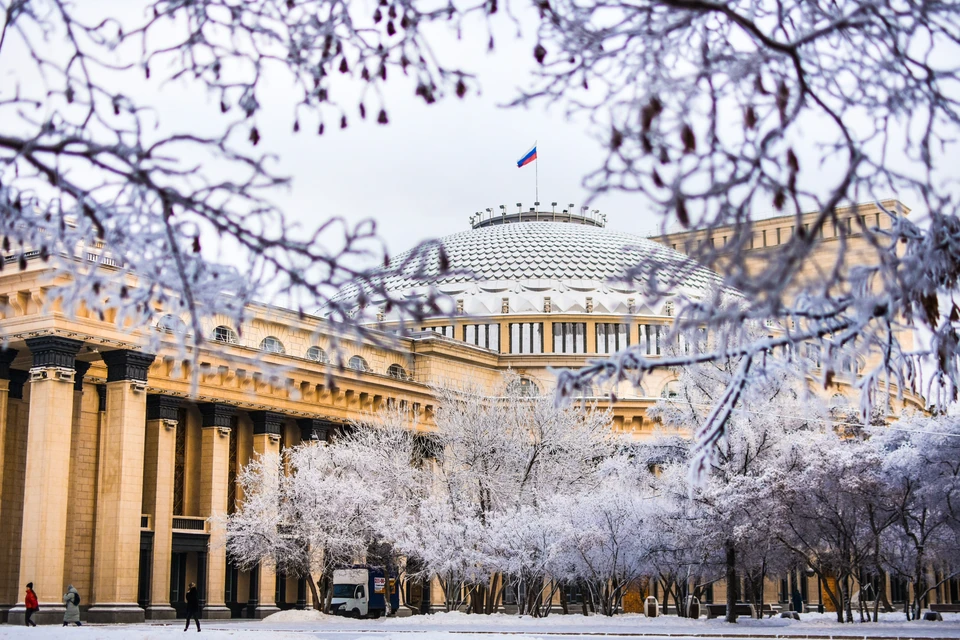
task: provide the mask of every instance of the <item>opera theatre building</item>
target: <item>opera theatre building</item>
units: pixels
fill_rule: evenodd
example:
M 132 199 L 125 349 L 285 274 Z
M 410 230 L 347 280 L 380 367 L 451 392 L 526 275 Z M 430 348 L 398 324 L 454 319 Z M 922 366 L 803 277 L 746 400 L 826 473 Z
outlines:
M 261 617 L 280 609 L 308 605 L 310 590 L 305 583 L 267 570 L 239 571 L 226 556 L 222 528 L 210 519 L 231 511 L 236 503 L 235 476 L 254 455 L 325 437 L 340 425 L 392 402 L 418 408 L 424 428 L 430 429 L 434 401 L 430 387 L 468 382 L 495 385 L 509 369 L 534 393 L 551 391 L 554 370 L 578 368 L 594 357 L 634 345 L 653 358 L 663 353 L 673 310 L 669 301 L 650 304 L 637 289 L 613 281 L 627 267 L 651 258 L 690 266 L 682 251 L 701 240 L 694 231 L 648 239 L 607 229 L 601 215 L 528 212 L 474 219 L 469 229 L 442 239 L 454 273 L 439 278 L 437 286 L 450 300 L 451 315 L 433 318 L 389 341 L 339 343 L 346 369 L 328 367 L 332 347 L 323 329 L 323 319 L 268 305 L 252 307 L 242 328 L 211 317 L 195 372 L 183 365 L 183 354 L 163 332 L 182 320 L 159 313 L 153 326 L 138 331 L 158 333 L 170 344 L 146 354 L 143 337 L 96 317 L 64 316 L 47 298 L 55 269 L 39 259 L 27 259 L 26 269 L 0 272 L 0 330 L 9 347 L 0 357 L 0 621 L 23 624 L 23 585 L 32 580 L 41 605 L 35 621 L 60 623 L 65 585 L 73 584 L 81 595 L 84 621 L 127 622 L 182 616 L 185 586 L 196 581 L 206 618 Z M 664 371 L 645 378 L 644 388 L 619 387 L 612 409 L 615 429 L 643 438 L 655 429 L 646 414 L 672 382 Z M 793 215 L 756 222 L 754 250 L 758 259 L 789 238 L 799 220 Z M 690 269 L 678 294 L 695 297 L 719 283 L 719 276 L 698 266 Z M 840 213 L 885 229 L 891 222 L 876 206 L 863 206 Z M 273 385 L 259 373 L 261 362 L 284 367 L 287 380 Z M 389 283 L 395 291 L 416 293 L 426 282 L 397 278 Z M 868 254 L 872 249 L 854 230 L 846 240 L 848 251 Z M 837 239 L 827 231 L 822 239 L 822 255 L 835 252 Z M 814 589 L 804 599 L 816 603 Z

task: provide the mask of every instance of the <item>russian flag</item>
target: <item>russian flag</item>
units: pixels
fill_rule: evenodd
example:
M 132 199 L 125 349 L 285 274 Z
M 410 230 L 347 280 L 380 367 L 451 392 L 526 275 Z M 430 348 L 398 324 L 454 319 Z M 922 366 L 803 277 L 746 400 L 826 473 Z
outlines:
M 529 164 L 537 160 L 537 148 L 536 143 L 521 159 L 517 161 L 517 167 L 520 168 Z

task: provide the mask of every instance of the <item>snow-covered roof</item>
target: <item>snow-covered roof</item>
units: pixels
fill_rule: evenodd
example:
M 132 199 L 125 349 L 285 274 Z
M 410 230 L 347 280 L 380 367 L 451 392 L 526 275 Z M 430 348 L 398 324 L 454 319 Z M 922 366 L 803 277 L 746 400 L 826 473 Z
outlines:
M 422 295 L 433 285 L 444 295 L 463 300 L 463 312 L 470 315 L 500 315 L 503 298 L 509 298 L 510 313 L 535 313 L 544 311 L 544 298 L 549 296 L 551 311 L 555 313 L 587 313 L 587 297 L 591 298 L 594 313 L 630 313 L 630 299 L 634 299 L 632 313 L 660 314 L 661 310 L 649 308 L 641 292 L 646 275 L 629 282 L 624 276 L 626 270 L 639 264 L 657 265 L 660 281 L 675 283 L 674 293 L 696 298 L 722 283 L 718 275 L 697 265 L 684 255 L 640 236 L 599 227 L 551 221 L 531 221 L 484 226 L 439 238 L 447 254 L 451 273 L 440 276 L 439 249 L 435 248 L 406 266 L 401 274 L 387 275 L 384 282 L 390 291 L 413 297 Z M 391 264 L 398 265 L 410 259 L 410 251 L 395 257 Z

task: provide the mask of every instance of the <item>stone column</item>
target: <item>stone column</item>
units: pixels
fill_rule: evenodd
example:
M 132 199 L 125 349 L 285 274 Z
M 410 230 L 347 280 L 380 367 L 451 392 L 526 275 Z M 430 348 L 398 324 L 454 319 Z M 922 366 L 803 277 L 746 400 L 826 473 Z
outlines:
M 144 613 L 147 619 L 174 619 L 177 613 L 170 605 L 170 571 L 172 551 L 173 484 L 174 480 L 176 433 L 180 401 L 172 397 L 160 395 L 149 395 L 147 399 L 146 431 L 144 453 L 143 498 L 143 513 L 151 515 L 154 534 L 149 603 Z
M 6 420 L 7 424 L 5 442 L 0 444 L 5 450 L 4 465 L 0 470 L 0 482 L 3 486 L 3 502 L 0 514 L 0 537 L 5 543 L 0 545 L 0 601 L 4 606 L 0 607 L 0 622 L 7 622 L 8 613 L 22 596 L 19 575 L 26 460 L 26 449 L 28 428 L 28 406 L 24 399 L 24 388 L 29 377 L 28 371 L 10 369 L 10 374 Z
M 10 382 L 10 364 L 16 356 L 18 352 L 12 349 L 8 349 L 0 352 L 0 470 L 4 469 L 5 451 L 4 443 L 6 440 L 8 397 Z M 2 518 L 3 502 L 3 488 L 2 475 L 0 475 L 0 518 Z
M 4 491 L 5 445 L 7 440 L 8 420 L 8 402 L 10 383 L 10 364 L 18 353 L 16 350 L 8 349 L 0 352 L 0 523 L 7 517 L 12 518 L 13 501 L 5 501 Z M 17 602 L 19 590 L 19 584 L 0 584 L 0 623 L 5 622 L 9 610 Z M 0 570 L 0 577 L 6 577 L 9 572 Z M 0 557 L 0 563 L 4 562 L 4 558 Z
M 90 367 L 90 363 L 77 360 L 75 364 L 74 406 L 71 439 L 70 470 L 65 548 L 66 561 L 63 579 L 63 584 L 73 584 L 84 599 L 89 600 L 93 590 L 92 578 L 93 574 L 95 519 L 96 515 L 97 481 L 99 467 L 100 421 L 92 389 L 87 385 L 87 399 L 84 403 L 84 378 Z
M 66 591 L 63 583 L 68 494 L 70 485 L 70 450 L 74 400 L 75 357 L 82 345 L 80 341 L 54 336 L 44 336 L 25 340 L 33 356 L 33 366 L 30 370 L 30 395 L 25 476 L 29 485 L 25 492 L 21 539 L 19 583 L 33 582 L 41 609 L 33 618 L 39 623 L 61 622 L 64 609 L 62 595 Z M 10 611 L 8 621 L 14 624 L 23 624 L 24 610 L 22 603 Z
M 229 436 L 235 409 L 228 405 L 217 403 L 207 403 L 198 405 L 202 417 L 200 499 L 200 515 L 208 518 L 225 515 L 227 511 L 227 490 L 229 466 Z M 206 595 L 207 603 L 202 612 L 204 618 L 230 618 L 230 610 L 225 605 L 225 588 L 226 566 L 225 531 L 221 525 L 210 523 L 209 550 L 206 565 Z
M 106 389 L 106 411 L 101 430 L 101 438 L 95 542 L 92 605 L 87 614 L 88 621 L 101 623 L 140 622 L 144 621 L 144 612 L 137 603 L 140 557 L 140 521 L 142 505 L 147 371 L 156 356 L 128 350 L 116 350 L 101 354 L 108 370 Z
M 257 456 L 279 456 L 280 435 L 284 418 L 282 414 L 268 411 L 252 411 L 249 415 L 253 423 L 253 450 Z M 259 618 L 263 618 L 280 610 L 276 605 L 276 583 L 275 562 L 262 560 L 259 567 L 258 592 L 256 596 L 257 604 L 253 614 Z

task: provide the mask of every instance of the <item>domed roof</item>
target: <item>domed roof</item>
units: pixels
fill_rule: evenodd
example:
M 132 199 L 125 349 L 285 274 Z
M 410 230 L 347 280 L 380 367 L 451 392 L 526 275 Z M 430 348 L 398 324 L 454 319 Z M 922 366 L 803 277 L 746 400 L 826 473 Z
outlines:
M 644 294 L 651 277 L 655 277 L 659 288 L 675 294 L 697 298 L 722 284 L 719 277 L 678 252 L 639 236 L 594 226 L 552 221 L 531 221 L 484 226 L 440 238 L 449 262 L 449 271 L 440 277 L 440 250 L 436 246 L 417 258 L 408 251 L 394 257 L 391 265 L 403 265 L 402 274 L 388 275 L 383 282 L 389 290 L 409 297 L 422 295 L 432 286 L 451 298 L 463 301 L 464 313 L 472 315 L 501 314 L 504 297 L 508 299 L 511 313 L 531 313 L 544 311 L 544 297 L 549 297 L 552 312 L 586 312 L 590 297 L 594 313 L 661 313 L 647 305 Z

